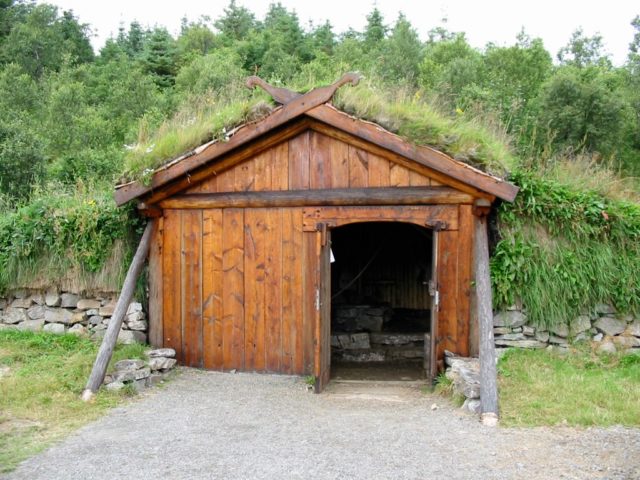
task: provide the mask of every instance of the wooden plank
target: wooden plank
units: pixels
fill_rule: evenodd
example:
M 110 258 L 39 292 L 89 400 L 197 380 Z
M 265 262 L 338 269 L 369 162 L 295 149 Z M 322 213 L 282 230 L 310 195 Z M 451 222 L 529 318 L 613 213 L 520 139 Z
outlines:
M 244 289 L 245 293 L 244 352 L 244 366 L 245 370 L 261 371 L 265 370 L 265 255 L 267 246 L 265 240 L 267 226 L 265 221 L 266 209 L 246 209 L 244 224 Z
M 149 287 L 149 344 L 156 348 L 161 348 L 163 345 L 163 247 L 163 226 L 164 220 L 162 216 L 154 220 L 149 256 L 149 271 L 148 275 Z
M 405 187 L 410 186 L 409 180 L 410 172 L 408 169 L 396 163 L 391 163 L 390 168 L 390 186 L 395 187 Z
M 280 372 L 282 361 L 282 285 L 283 269 L 282 246 L 282 227 L 283 215 L 281 209 L 266 209 L 265 223 L 266 227 L 265 238 L 265 325 L 265 336 L 266 370 L 272 372 Z
M 182 311 L 183 335 L 183 347 L 185 354 L 185 365 L 193 367 L 203 367 L 203 340 L 202 333 L 203 329 L 202 314 L 202 210 L 191 210 L 182 212 L 182 247 L 183 251 L 182 262 Z
M 184 190 L 184 194 L 199 193 L 217 193 L 217 176 L 214 175 L 195 185 Z
M 465 356 L 469 356 L 470 314 L 470 304 L 472 281 L 472 258 L 474 227 L 472 209 L 472 205 L 461 205 L 459 208 L 459 225 L 457 247 L 458 251 L 457 256 L 458 280 L 457 307 L 457 344 L 456 348 L 459 355 Z
M 289 189 L 295 190 L 298 189 L 308 189 L 310 182 L 310 152 L 309 148 L 310 136 L 308 130 L 289 140 L 288 154 L 289 156 Z
M 235 192 L 235 169 L 229 169 L 217 175 L 217 186 L 218 192 Z
M 244 162 L 238 165 L 234 169 L 234 187 L 233 191 L 240 192 L 252 191 L 254 188 L 255 174 L 254 176 L 255 164 L 253 159 Z
M 320 105 L 306 112 L 308 116 L 329 124 L 337 129 L 347 132 L 364 140 L 378 145 L 399 155 L 412 160 L 450 178 L 471 186 L 507 201 L 513 201 L 518 191 L 517 187 L 507 182 L 487 174 L 455 160 L 443 153 L 430 147 L 414 145 L 372 123 L 356 121 L 348 115 L 328 105 Z
M 358 222 L 391 221 L 400 221 L 429 227 L 438 224 L 446 230 L 458 230 L 458 207 L 454 205 L 432 205 L 428 206 L 411 206 L 393 207 L 389 206 L 353 207 L 311 207 L 303 209 L 303 230 L 308 231 L 315 230 L 317 222 L 329 222 L 333 227 Z
M 310 189 L 320 189 L 331 188 L 332 176 L 331 165 L 332 167 L 331 156 L 331 145 L 332 139 L 318 132 L 310 132 Z
M 272 182 L 272 186 L 271 190 L 280 191 L 289 189 L 289 142 L 283 142 L 273 148 Z
M 223 253 L 223 225 L 221 209 L 203 210 L 203 359 L 205 368 L 219 370 L 223 369 L 223 324 L 222 319 L 223 315 L 222 304 L 223 266 L 222 261 Z
M 282 211 L 282 326 L 282 358 L 281 373 L 290 374 L 294 372 L 295 362 L 295 339 L 297 332 L 294 311 L 294 305 L 296 266 L 298 262 L 297 257 L 299 250 L 296 250 L 294 238 L 295 232 L 294 223 L 298 222 L 301 226 L 302 220 L 299 215 L 299 211 L 295 209 L 287 208 Z
M 410 171 L 409 176 L 409 185 L 415 187 L 422 187 L 430 185 L 430 179 L 425 176 L 413 171 Z
M 368 187 L 390 187 L 390 165 L 389 161 L 379 156 L 369 154 Z
M 349 147 L 347 143 L 328 137 L 330 142 L 331 180 L 330 188 L 345 188 L 349 187 Z
M 368 187 L 368 177 L 369 179 L 368 171 L 369 165 L 367 152 L 361 149 L 355 147 L 349 146 L 348 150 L 349 154 L 349 186 L 352 188 L 357 188 Z
M 439 249 L 438 268 L 438 281 L 440 296 L 440 308 L 438 316 L 438 323 L 436 356 L 439 361 L 443 359 L 445 349 L 457 354 L 457 340 L 458 328 L 457 314 L 458 288 L 457 247 L 458 231 L 440 231 L 438 245 Z
M 120 205 L 160 187 L 205 165 L 212 160 L 230 152 L 262 136 L 266 133 L 288 122 L 330 99 L 327 92 L 323 86 L 293 100 L 283 107 L 275 110 L 268 116 L 261 121 L 243 126 L 226 142 L 219 141 L 202 146 L 195 150 L 193 155 L 187 156 L 176 162 L 169 167 L 158 171 L 154 174 L 150 186 L 146 186 L 138 182 L 134 182 L 119 186 L 114 195 L 117 204 Z
M 267 191 L 272 190 L 272 169 L 274 161 L 274 149 L 272 148 L 257 155 L 254 160 L 254 191 Z
M 223 364 L 225 370 L 237 369 L 244 370 L 244 232 L 244 217 L 242 209 L 224 209 L 223 214 L 223 341 Z
M 293 333 L 292 339 L 294 355 L 293 356 L 293 373 L 301 375 L 305 373 L 305 360 L 304 327 L 305 329 L 304 314 L 305 301 L 304 292 L 305 258 L 303 248 L 304 238 L 307 234 L 302 231 L 302 209 L 295 209 L 293 217 L 293 242 L 292 246 L 295 253 L 292 262 L 293 270 L 291 274 L 293 281 L 292 297 L 291 299 L 294 325 L 292 329 Z
M 304 232 L 302 249 L 303 261 L 302 295 L 303 301 L 302 349 L 303 365 L 303 369 L 302 374 L 308 375 L 313 373 L 315 353 L 314 342 L 316 337 L 317 313 L 317 298 L 319 258 L 319 242 L 320 238 L 318 232 Z
M 182 345 L 181 308 L 181 241 L 182 237 L 181 226 L 181 211 L 166 210 L 164 214 L 163 257 L 163 333 L 164 337 L 163 346 L 176 350 L 176 358 L 181 364 L 184 360 Z
M 371 205 L 408 205 L 469 204 L 473 203 L 473 196 L 447 187 L 391 187 L 389 188 L 355 188 L 316 190 L 299 190 L 271 192 L 239 192 L 185 195 L 177 196 L 161 201 L 160 205 L 165 209 L 196 209 L 242 207 L 256 208 L 261 207 L 273 207 Z

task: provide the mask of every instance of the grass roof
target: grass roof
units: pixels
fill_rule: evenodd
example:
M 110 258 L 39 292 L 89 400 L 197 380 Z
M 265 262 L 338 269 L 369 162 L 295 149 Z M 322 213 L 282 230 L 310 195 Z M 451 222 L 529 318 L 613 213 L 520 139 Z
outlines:
M 336 107 L 358 118 L 373 122 L 415 144 L 433 147 L 475 167 L 498 176 L 505 176 L 515 165 L 516 161 L 509 148 L 507 137 L 485 127 L 476 120 L 460 115 L 453 117 L 441 113 L 418 94 L 412 95 L 402 89 L 394 91 L 376 88 L 371 81 L 365 81 L 356 87 L 342 87 L 334 98 L 333 103 Z M 163 122 L 153 133 L 143 125 L 140 131 L 137 145 L 127 153 L 122 181 L 148 179 L 157 168 L 187 153 L 196 147 L 213 140 L 224 141 L 232 130 L 242 124 L 258 120 L 268 114 L 275 105 L 270 97 L 261 90 L 250 91 L 234 83 L 224 94 L 188 98 L 173 117 Z

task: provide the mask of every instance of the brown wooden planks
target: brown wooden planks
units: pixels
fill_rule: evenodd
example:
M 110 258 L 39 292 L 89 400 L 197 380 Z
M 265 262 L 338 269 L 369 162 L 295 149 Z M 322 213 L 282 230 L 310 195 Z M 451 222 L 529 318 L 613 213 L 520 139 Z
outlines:
M 308 130 L 289 140 L 288 152 L 289 162 L 289 189 L 308 189 L 310 184 L 310 172 L 309 151 L 310 134 Z
M 254 160 L 254 191 L 267 191 L 272 189 L 272 175 L 274 163 L 275 149 L 272 148 L 257 155 Z
M 472 212 L 472 206 L 468 205 L 461 205 L 459 208 L 459 226 L 457 246 L 457 262 L 458 278 L 457 301 L 457 331 L 456 338 L 457 342 L 456 353 L 463 356 L 469 356 L 470 314 L 471 284 L 472 282 L 472 257 L 474 226 L 474 218 Z
M 272 190 L 276 191 L 287 190 L 289 187 L 289 142 L 283 142 L 273 148 L 272 169 Z
M 390 166 L 390 186 L 395 187 L 404 187 L 410 185 L 409 180 L 410 175 L 410 171 L 406 168 L 393 162 Z
M 266 371 L 279 372 L 281 368 L 282 352 L 282 278 L 283 274 L 282 241 L 282 209 L 277 209 L 266 210 L 265 222 L 266 229 L 265 234 L 265 293 L 264 297 L 265 311 L 265 322 L 266 326 L 265 337 Z
M 184 359 L 186 366 L 203 367 L 202 307 L 202 211 L 198 210 L 182 211 L 182 303 L 182 322 Z
M 235 173 L 234 169 L 230 169 L 225 171 L 218 174 L 217 179 L 217 188 L 218 192 L 231 192 L 235 191 Z
M 184 358 L 182 347 L 181 302 L 181 222 L 181 211 L 168 210 L 164 212 L 163 228 L 164 226 L 163 245 L 163 324 L 164 346 L 175 349 L 178 361 L 182 362 Z
M 368 159 L 369 168 L 368 171 L 368 187 L 388 187 L 390 184 L 390 165 L 389 161 L 377 155 L 369 154 Z
M 438 247 L 438 283 L 440 294 L 440 308 L 438 316 L 437 343 L 437 359 L 443 359 L 444 349 L 457 353 L 457 333 L 458 323 L 457 318 L 458 284 L 458 267 L 457 263 L 458 245 L 458 231 L 440 231 L 439 236 Z
M 245 370 L 261 371 L 265 370 L 265 283 L 266 225 L 265 221 L 266 209 L 246 209 L 244 223 L 244 300 L 245 313 L 244 324 L 244 366 Z
M 254 171 L 255 167 L 255 161 L 254 159 L 243 162 L 234 168 L 234 191 L 253 191 L 255 179 Z
M 164 220 L 162 216 L 155 220 L 153 229 L 149 255 L 149 344 L 155 347 L 159 348 L 163 346 L 163 242 L 163 226 Z
M 409 186 L 429 186 L 430 184 L 430 180 L 429 178 L 418 173 L 413 171 L 412 170 L 409 174 Z
M 361 149 L 350 146 L 348 147 L 349 161 L 349 185 L 351 188 L 364 187 L 368 187 L 369 176 L 368 175 L 369 161 L 367 152 Z
M 221 209 L 203 210 L 203 359 L 205 368 L 219 370 L 223 369 L 223 312 L 222 307 L 223 265 L 222 261 L 223 255 L 223 225 Z
M 310 164 L 310 189 L 320 189 L 331 188 L 332 177 L 331 166 L 332 168 L 331 157 L 331 145 L 332 139 L 317 132 L 311 131 L 310 136 L 309 148 Z
M 223 314 L 223 362 L 225 370 L 236 369 L 244 370 L 244 236 L 244 213 L 242 209 L 224 209 L 223 214 Z
M 313 374 L 315 354 L 314 342 L 316 338 L 317 315 L 319 314 L 318 307 L 319 248 L 320 236 L 316 230 L 309 232 L 305 232 L 303 236 L 303 276 L 302 280 L 303 316 L 303 322 L 301 335 L 302 343 L 303 367 L 303 374 Z
M 328 137 L 330 141 L 329 146 L 330 150 L 331 172 L 331 188 L 344 188 L 349 187 L 349 146 L 344 142 Z

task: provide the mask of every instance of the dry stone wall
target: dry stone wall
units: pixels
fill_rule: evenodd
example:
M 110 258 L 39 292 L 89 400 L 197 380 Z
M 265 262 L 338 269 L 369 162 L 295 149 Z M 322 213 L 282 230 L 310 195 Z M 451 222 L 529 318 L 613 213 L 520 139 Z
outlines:
M 50 332 L 56 334 L 68 333 L 87 336 L 99 341 L 104 335 L 115 308 L 117 295 L 113 293 L 87 295 L 51 289 L 46 291 L 15 290 L 0 298 L 0 329 L 13 329 Z M 146 343 L 148 326 L 147 318 L 141 303 L 133 301 L 129 306 L 117 340 L 123 344 L 138 343 Z
M 511 347 L 520 348 L 547 348 L 561 351 L 567 349 L 572 342 L 592 342 L 599 353 L 614 353 L 619 350 L 634 349 L 640 349 L 640 318 L 636 318 L 632 315 L 618 314 L 613 306 L 605 304 L 598 305 L 593 312 L 580 315 L 567 324 L 545 329 L 529 325 L 525 309 L 514 306 L 507 310 L 497 313 L 494 317 L 494 329 L 495 345 L 499 349 Z

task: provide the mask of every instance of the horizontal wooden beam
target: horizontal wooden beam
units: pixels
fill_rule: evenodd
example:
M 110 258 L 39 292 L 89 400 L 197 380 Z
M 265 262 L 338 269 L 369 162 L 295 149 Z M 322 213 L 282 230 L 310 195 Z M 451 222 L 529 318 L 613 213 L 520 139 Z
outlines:
M 164 209 L 196 209 L 238 207 L 286 207 L 309 206 L 332 206 L 353 205 L 357 206 L 380 205 L 423 205 L 446 204 L 470 204 L 475 200 L 473 196 L 448 187 L 393 187 L 389 188 L 373 188 L 306 190 L 255 192 L 237 192 L 183 195 L 169 198 L 159 202 L 159 206 Z

